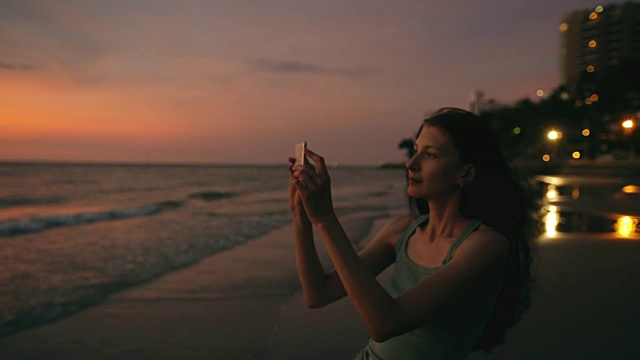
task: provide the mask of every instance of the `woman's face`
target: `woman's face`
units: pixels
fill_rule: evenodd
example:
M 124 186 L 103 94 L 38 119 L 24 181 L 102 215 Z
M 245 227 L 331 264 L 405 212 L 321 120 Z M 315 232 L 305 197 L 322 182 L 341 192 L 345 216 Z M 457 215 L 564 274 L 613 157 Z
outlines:
M 424 125 L 415 143 L 416 154 L 405 164 L 408 170 L 408 194 L 413 198 L 434 199 L 447 196 L 459 190 L 461 178 L 465 168 L 460 161 L 459 155 L 453 143 L 443 130 L 436 126 Z

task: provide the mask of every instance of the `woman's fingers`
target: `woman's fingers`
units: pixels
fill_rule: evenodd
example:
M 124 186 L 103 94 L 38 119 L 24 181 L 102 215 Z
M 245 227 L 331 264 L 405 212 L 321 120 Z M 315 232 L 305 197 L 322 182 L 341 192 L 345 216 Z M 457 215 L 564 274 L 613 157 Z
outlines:
M 318 169 L 318 173 L 325 178 L 328 177 L 328 173 L 325 162 L 323 157 L 315 153 L 307 148 L 306 150 L 305 148 L 305 155 L 306 155 L 316 163 Z
M 300 168 L 295 170 L 293 174 L 294 178 L 302 182 L 309 191 L 313 192 L 317 190 L 321 185 L 321 181 L 315 171 L 311 172 L 304 168 Z
M 328 185 L 330 180 L 325 163 L 324 158 L 310 150 L 306 149 L 305 154 L 317 165 L 315 166 L 310 164 L 300 165 L 295 165 L 295 158 L 289 157 L 288 161 L 292 164 L 288 167 L 291 174 L 292 183 L 299 191 L 303 195 L 308 195 L 317 191 Z M 304 187 L 304 193 L 299 188 Z
M 297 178 L 292 180 L 292 183 L 295 188 L 296 189 L 301 200 L 307 197 L 309 193 L 309 190 L 305 184 Z

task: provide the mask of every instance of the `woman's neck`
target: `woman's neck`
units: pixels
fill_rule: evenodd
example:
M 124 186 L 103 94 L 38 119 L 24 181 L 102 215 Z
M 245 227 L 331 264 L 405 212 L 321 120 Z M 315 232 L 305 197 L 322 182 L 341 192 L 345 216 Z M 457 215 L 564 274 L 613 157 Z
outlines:
M 431 200 L 428 201 L 429 207 L 429 221 L 425 230 L 429 239 L 446 238 L 454 237 L 461 233 L 468 222 L 468 219 L 461 215 L 459 211 L 459 204 L 460 206 L 459 196 L 456 196 L 452 199 L 450 198 L 445 201 Z

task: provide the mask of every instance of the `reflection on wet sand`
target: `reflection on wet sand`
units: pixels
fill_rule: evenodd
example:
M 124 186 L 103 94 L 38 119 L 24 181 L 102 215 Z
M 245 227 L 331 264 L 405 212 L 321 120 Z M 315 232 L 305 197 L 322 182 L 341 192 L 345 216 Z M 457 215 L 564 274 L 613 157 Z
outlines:
M 624 217 L 619 218 L 614 227 L 617 233 L 624 237 L 628 237 L 636 232 L 637 228 L 638 219 L 627 216 L 622 216 Z
M 638 218 L 640 218 L 640 208 L 637 196 L 640 192 L 640 186 L 634 184 L 625 179 L 609 179 L 551 176 L 540 176 L 533 179 L 538 184 L 541 224 L 547 238 L 557 237 L 561 233 L 599 233 L 617 238 L 640 239 L 640 227 L 638 227 Z

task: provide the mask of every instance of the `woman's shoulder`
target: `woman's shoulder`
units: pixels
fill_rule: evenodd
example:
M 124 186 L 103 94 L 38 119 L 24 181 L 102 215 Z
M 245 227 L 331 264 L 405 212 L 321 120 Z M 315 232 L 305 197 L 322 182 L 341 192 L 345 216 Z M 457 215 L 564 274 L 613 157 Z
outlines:
M 382 228 L 378 234 L 378 236 L 384 239 L 384 242 L 394 247 L 399 238 L 411 224 L 420 217 L 410 213 L 406 213 L 395 217 L 389 220 Z
M 385 227 L 388 227 L 393 230 L 402 232 L 408 228 L 412 223 L 422 217 L 411 213 L 407 213 L 395 217 L 390 220 Z
M 465 245 L 464 247 L 468 247 L 490 249 L 494 252 L 504 254 L 508 253 L 510 248 L 510 242 L 506 236 L 491 226 L 484 224 L 480 224 L 476 230 L 470 234 L 468 239 L 473 241 L 465 241 L 461 244 L 461 248 Z

